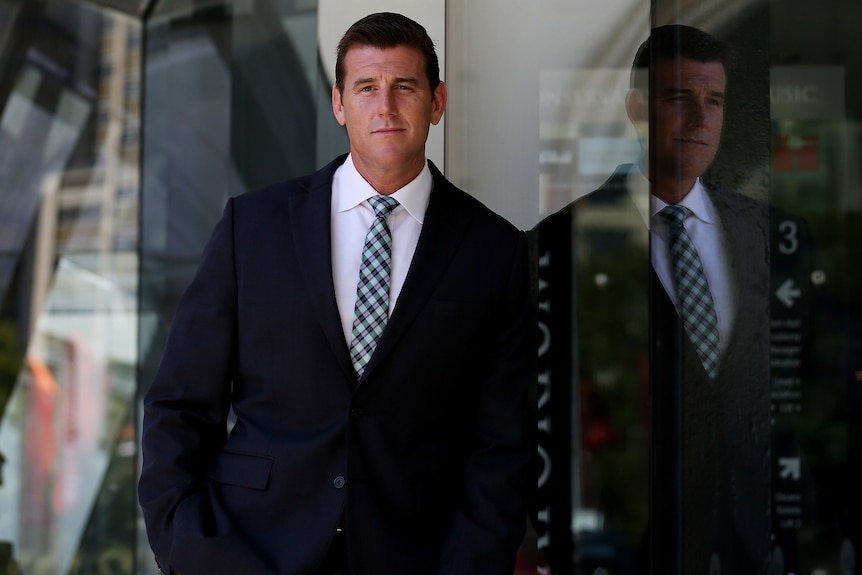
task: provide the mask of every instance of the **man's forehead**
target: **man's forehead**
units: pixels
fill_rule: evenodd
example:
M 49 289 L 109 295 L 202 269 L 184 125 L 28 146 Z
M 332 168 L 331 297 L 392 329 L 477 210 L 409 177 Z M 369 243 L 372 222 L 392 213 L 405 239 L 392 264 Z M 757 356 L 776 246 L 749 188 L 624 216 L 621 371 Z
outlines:
M 345 65 L 348 72 L 352 64 L 354 66 L 360 63 L 370 64 L 376 62 L 380 62 L 395 59 L 414 63 L 418 62 L 420 66 L 424 66 L 424 55 L 419 49 L 411 46 L 401 44 L 393 46 L 381 47 L 372 45 L 358 44 L 350 47 L 345 54 Z
M 667 88 L 676 86 L 681 87 L 696 85 L 707 87 L 711 89 L 724 92 L 726 84 L 726 72 L 722 61 L 701 61 L 684 58 L 661 58 L 655 64 L 656 73 L 654 77 L 657 84 L 663 88 Z

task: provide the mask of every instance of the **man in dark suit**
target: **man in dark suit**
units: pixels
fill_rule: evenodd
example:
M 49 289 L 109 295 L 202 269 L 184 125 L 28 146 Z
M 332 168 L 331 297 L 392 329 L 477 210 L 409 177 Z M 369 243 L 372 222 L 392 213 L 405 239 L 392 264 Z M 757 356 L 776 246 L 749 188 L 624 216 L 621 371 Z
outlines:
M 801 340 L 792 359 L 798 360 L 806 344 L 807 305 L 821 288 L 805 223 L 744 195 L 715 187 L 702 177 L 715 158 L 721 142 L 730 55 L 725 44 L 692 27 L 673 25 L 656 28 L 635 57 L 626 109 L 644 144 L 639 163 L 622 165 L 599 189 L 543 220 L 532 232 L 538 255 L 540 317 L 549 343 L 542 360 L 550 401 L 546 406 L 554 432 L 540 439 L 555 472 L 538 503 L 547 518 L 548 558 L 555 573 L 590 572 L 600 566 L 613 573 L 766 574 L 771 549 L 770 500 L 771 461 L 770 378 L 776 374 L 769 341 L 784 329 L 774 320 L 785 315 Z M 709 304 L 700 304 L 701 318 L 688 320 L 688 280 L 678 276 L 673 245 L 681 228 L 695 247 Z M 590 234 L 585 227 L 598 214 L 621 224 L 615 233 Z M 792 281 L 792 311 L 776 309 L 774 298 L 785 281 Z M 599 519 L 574 538 L 570 528 L 586 510 Z M 566 507 L 558 506 L 548 494 L 564 493 L 573 484 Z M 572 478 L 562 472 L 574 451 L 577 455 Z M 665 215 L 681 207 L 682 228 Z M 558 437 L 572 437 L 578 444 L 574 450 Z M 798 361 L 785 376 L 798 377 Z M 708 331 L 710 340 L 704 344 L 697 334 Z
M 381 12 L 354 23 L 339 43 L 331 107 L 338 122 L 347 127 L 351 151 L 316 173 L 230 199 L 205 250 L 198 271 L 179 304 L 159 370 L 145 399 L 139 496 L 155 556 L 164 573 L 207 574 L 511 574 L 526 525 L 526 499 L 532 482 L 529 468 L 535 452 L 529 361 L 529 284 L 525 235 L 452 184 L 424 156 L 429 125 L 440 122 L 447 99 L 432 42 L 421 25 L 400 15 Z M 368 229 L 377 229 L 378 257 L 391 240 L 391 253 L 379 269 L 390 268 L 381 303 L 367 303 L 365 244 Z M 375 213 L 388 197 L 398 201 L 389 215 Z M 372 330 L 375 315 L 388 322 Z

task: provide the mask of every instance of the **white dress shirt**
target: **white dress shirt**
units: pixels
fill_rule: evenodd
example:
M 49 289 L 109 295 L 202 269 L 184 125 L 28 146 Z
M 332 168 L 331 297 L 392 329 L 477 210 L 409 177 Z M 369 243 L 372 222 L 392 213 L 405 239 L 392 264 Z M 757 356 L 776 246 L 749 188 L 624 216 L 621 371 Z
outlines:
M 349 347 L 352 340 L 352 330 L 359 272 L 365 237 L 375 217 L 373 209 L 367 199 L 379 193 L 358 173 L 350 155 L 336 171 L 333 178 L 331 208 L 332 269 L 336 299 L 346 343 Z M 390 214 L 388 221 L 392 235 L 389 310 L 391 316 L 407 275 L 420 234 L 432 188 L 433 178 L 426 162 L 424 168 L 416 178 L 390 195 L 400 203 Z
M 733 292 L 732 268 L 729 261 L 727 246 L 722 229 L 718 212 L 698 177 L 692 188 L 678 204 L 689 210 L 683 225 L 697 248 L 712 295 L 717 315 L 721 352 L 726 350 L 736 313 L 736 303 Z M 669 247 L 670 228 L 666 220 L 657 214 L 669 204 L 649 193 L 649 182 L 640 169 L 635 165 L 628 175 L 627 184 L 635 203 L 650 228 L 651 263 L 672 302 L 679 308 Z

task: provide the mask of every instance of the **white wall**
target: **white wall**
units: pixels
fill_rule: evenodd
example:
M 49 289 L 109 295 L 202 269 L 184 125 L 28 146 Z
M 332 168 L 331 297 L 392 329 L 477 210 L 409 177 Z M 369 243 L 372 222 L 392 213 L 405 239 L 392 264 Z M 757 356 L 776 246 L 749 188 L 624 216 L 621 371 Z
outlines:
M 540 98 L 543 72 L 575 72 L 594 69 L 627 72 L 637 47 L 649 34 L 649 1 L 643 0 L 544 0 L 540 4 L 510 0 L 472 0 L 449 3 L 447 46 L 448 85 L 450 94 L 446 155 L 447 175 L 455 182 L 522 228 L 532 227 L 540 218 Z M 624 101 L 606 105 L 611 117 L 561 118 L 557 122 L 589 122 L 616 121 L 621 113 L 624 119 Z M 571 80 L 582 86 L 593 76 L 576 74 Z M 560 202 L 542 202 L 543 211 L 552 209 Z

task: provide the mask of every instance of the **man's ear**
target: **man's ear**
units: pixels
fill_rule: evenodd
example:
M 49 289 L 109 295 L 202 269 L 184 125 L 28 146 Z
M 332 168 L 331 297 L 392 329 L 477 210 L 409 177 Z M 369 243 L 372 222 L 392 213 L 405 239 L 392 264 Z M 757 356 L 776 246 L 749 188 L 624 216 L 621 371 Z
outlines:
M 448 99 L 447 88 L 444 82 L 441 81 L 436 87 L 432 96 L 432 108 L 431 123 L 436 126 L 440 121 L 445 111 Z
M 343 126 L 345 125 L 344 108 L 341 93 L 336 84 L 332 86 L 332 107 L 333 113 L 338 123 Z
M 648 100 L 643 90 L 633 88 L 628 91 L 625 102 L 628 116 L 630 120 L 635 126 L 639 126 L 649 121 L 649 111 Z

